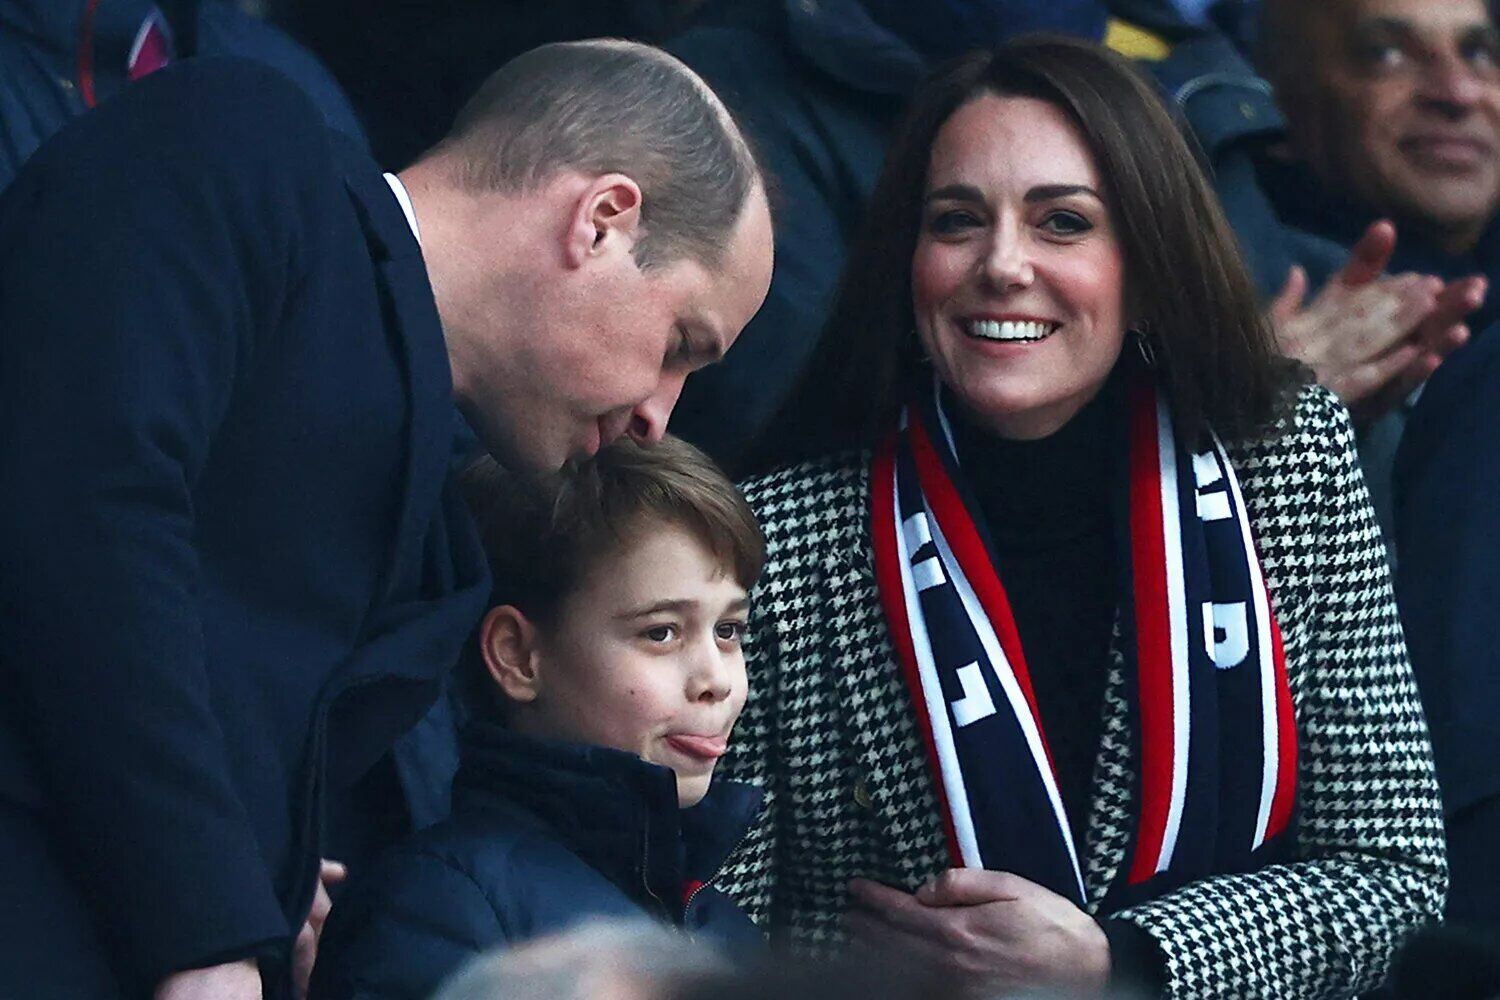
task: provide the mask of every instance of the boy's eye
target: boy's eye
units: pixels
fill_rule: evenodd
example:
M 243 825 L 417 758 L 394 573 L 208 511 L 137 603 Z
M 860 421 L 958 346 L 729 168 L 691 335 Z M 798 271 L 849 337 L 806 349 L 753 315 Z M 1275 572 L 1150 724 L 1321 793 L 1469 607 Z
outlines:
M 717 624 L 715 629 L 716 637 L 723 641 L 742 642 L 747 631 L 746 623 L 739 621 L 725 621 Z
M 670 641 L 676 637 L 677 630 L 675 625 L 663 624 L 650 627 L 643 632 L 644 637 L 653 642 L 662 643 Z

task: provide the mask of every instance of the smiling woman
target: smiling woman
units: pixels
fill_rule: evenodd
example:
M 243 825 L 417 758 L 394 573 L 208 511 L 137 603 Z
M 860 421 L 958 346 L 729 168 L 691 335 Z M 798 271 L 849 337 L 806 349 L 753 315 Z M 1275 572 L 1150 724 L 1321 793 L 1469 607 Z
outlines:
M 896 138 L 808 386 L 784 416 L 778 439 L 829 452 L 746 485 L 769 542 L 746 647 L 752 693 L 722 770 L 764 786 L 768 810 L 743 854 L 736 888 L 781 937 L 825 949 L 850 931 L 887 951 L 953 963 L 991 991 L 1045 987 L 1090 996 L 1113 984 L 1168 997 L 1352 997 L 1382 981 L 1395 943 L 1438 912 L 1445 879 L 1440 820 L 1427 740 L 1345 411 L 1277 356 L 1232 239 L 1192 155 L 1154 94 L 1122 60 L 1082 43 L 1037 38 L 961 59 L 923 88 Z

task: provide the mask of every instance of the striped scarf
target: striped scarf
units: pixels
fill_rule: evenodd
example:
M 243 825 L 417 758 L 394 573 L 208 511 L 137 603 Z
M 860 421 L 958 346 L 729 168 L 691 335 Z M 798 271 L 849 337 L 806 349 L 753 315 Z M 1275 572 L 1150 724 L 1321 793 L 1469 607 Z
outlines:
M 1128 569 L 1122 577 L 1121 617 L 1138 772 L 1132 845 L 1107 899 L 1114 909 L 1208 875 L 1254 869 L 1285 849 L 1295 804 L 1297 740 L 1281 640 L 1236 476 L 1217 437 L 1199 454 L 1175 436 L 1168 405 L 1147 374 L 1135 374 L 1128 388 Z M 1014 617 L 987 541 L 987 532 L 962 478 L 938 384 L 904 409 L 874 457 L 872 475 L 872 525 L 880 596 L 931 763 L 952 863 L 1014 872 L 1084 905 L 1088 894 Z

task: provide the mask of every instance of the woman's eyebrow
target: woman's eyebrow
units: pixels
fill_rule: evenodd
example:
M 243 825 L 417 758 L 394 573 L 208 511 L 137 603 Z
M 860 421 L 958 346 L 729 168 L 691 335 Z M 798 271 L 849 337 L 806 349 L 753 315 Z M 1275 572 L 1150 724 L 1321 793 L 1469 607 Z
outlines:
M 1078 194 L 1088 195 L 1102 202 L 1102 197 L 1098 191 L 1086 185 L 1058 184 L 1033 186 L 1026 194 L 1024 200 L 1029 203 L 1046 201 Z
M 973 185 L 961 184 L 951 184 L 932 190 L 926 194 L 924 201 L 949 200 L 983 202 L 984 198 L 980 190 Z

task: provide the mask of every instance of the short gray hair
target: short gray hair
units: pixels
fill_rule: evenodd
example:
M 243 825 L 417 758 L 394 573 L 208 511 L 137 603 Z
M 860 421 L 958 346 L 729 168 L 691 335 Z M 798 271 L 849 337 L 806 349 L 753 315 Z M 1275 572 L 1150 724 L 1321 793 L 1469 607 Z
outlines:
M 490 952 L 469 963 L 441 987 L 431 1000 L 594 1000 L 598 997 L 657 997 L 701 978 L 726 971 L 730 967 L 720 953 L 644 916 L 638 919 L 595 919 L 583 922 L 573 930 Z
M 534 189 L 565 168 L 592 175 L 621 172 L 641 187 L 643 240 L 637 244 L 636 259 L 642 267 L 687 258 L 716 269 L 760 172 L 754 156 L 728 110 L 701 79 L 677 59 L 651 46 L 613 39 L 546 44 L 516 57 L 492 75 L 459 113 L 449 134 L 434 150 L 458 154 L 458 181 L 471 190 L 525 191 Z

